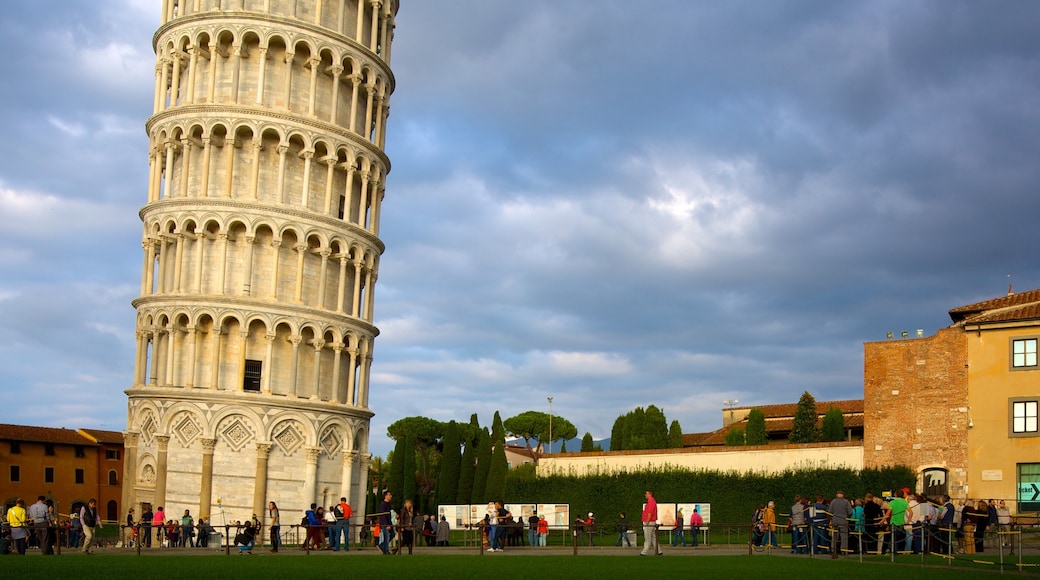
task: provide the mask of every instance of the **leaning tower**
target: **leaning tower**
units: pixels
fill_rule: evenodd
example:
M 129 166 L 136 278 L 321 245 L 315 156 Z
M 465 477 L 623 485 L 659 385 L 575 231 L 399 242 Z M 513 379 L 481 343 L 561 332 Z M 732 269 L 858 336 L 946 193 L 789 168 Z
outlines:
M 390 93 L 394 87 L 389 51 L 399 0 L 164 0 L 162 22 L 153 39 L 156 55 L 154 113 L 146 125 L 150 146 L 147 203 L 141 210 L 143 261 L 140 295 L 135 301 L 137 346 L 133 384 L 128 390 L 123 509 L 148 503 L 178 518 L 188 508 L 195 517 L 212 517 L 215 524 L 263 514 L 268 501 L 276 501 L 289 522 L 312 502 L 328 506 L 344 495 L 361 515 L 368 469 L 369 381 L 374 339 L 373 302 L 382 243 L 379 237 L 380 207 L 390 163 L 383 151 Z

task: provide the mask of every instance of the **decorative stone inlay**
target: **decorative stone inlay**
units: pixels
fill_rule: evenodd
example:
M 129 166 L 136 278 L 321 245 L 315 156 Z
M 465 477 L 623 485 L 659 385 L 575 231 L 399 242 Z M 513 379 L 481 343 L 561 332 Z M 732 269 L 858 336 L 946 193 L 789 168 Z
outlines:
M 298 426 L 293 422 L 286 422 L 283 427 L 274 437 L 274 441 L 286 456 L 290 456 L 302 446 L 305 440 Z
M 153 418 L 150 414 L 145 420 L 141 427 L 141 437 L 146 445 L 150 445 L 153 443 L 155 434 L 157 430 L 157 426 Z
M 181 416 L 180 420 L 175 422 L 174 433 L 177 438 L 184 447 L 188 447 L 202 432 L 202 430 L 197 423 L 195 419 L 191 414 L 186 413 Z
M 241 419 L 236 417 L 228 423 L 220 432 L 221 438 L 233 451 L 238 452 L 253 438 L 253 433 Z
M 336 428 L 329 426 L 324 432 L 320 440 L 320 445 L 329 459 L 330 458 L 334 458 L 336 453 L 338 452 L 342 445 L 342 439 Z

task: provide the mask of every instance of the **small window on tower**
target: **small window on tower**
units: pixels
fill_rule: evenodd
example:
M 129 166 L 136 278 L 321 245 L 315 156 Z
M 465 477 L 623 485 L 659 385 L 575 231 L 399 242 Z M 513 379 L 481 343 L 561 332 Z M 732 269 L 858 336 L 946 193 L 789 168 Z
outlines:
M 261 389 L 262 361 L 252 360 L 245 360 L 245 368 L 243 390 L 248 391 L 259 392 Z

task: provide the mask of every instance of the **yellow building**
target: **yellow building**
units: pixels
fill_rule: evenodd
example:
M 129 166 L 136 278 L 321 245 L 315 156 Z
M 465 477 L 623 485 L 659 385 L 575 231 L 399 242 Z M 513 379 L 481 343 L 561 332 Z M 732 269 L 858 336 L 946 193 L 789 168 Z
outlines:
M 1015 501 L 1018 512 L 1040 510 L 1040 432 L 1038 428 L 1038 404 L 1040 400 L 1040 367 L 1038 363 L 1038 341 L 1040 337 L 1040 290 L 1031 290 L 950 310 L 954 324 L 964 328 L 967 346 L 968 392 L 968 496 L 975 498 L 1002 498 Z

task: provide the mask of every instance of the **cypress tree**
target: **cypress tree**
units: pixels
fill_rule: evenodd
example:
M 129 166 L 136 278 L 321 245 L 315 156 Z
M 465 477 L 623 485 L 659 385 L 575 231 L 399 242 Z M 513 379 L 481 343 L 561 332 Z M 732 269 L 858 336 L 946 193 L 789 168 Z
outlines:
M 490 436 L 486 429 L 482 429 L 479 435 L 480 439 L 477 447 L 476 468 L 474 473 L 473 486 L 473 490 L 470 503 L 475 504 L 480 504 L 488 502 L 486 491 L 488 476 L 490 471 L 491 457 L 492 453 Z
M 668 448 L 683 448 L 683 436 L 682 429 L 678 420 L 673 420 L 670 426 L 668 434 Z
M 582 439 L 580 451 L 583 452 L 591 452 L 595 450 L 595 446 L 593 438 L 590 432 L 586 432 Z
M 653 405 L 649 405 L 646 410 L 646 428 L 645 437 L 646 445 L 643 449 L 663 449 L 668 447 L 668 426 L 666 418 L 662 410 Z
M 832 406 L 827 412 L 824 417 L 822 425 L 821 436 L 822 441 L 832 442 L 845 440 L 845 431 L 843 415 L 839 409 Z
M 738 426 L 733 426 L 727 434 L 725 438 L 725 446 L 744 446 L 746 443 L 746 437 L 744 429 Z
M 505 432 L 504 425 L 499 412 L 495 411 L 492 427 L 492 444 L 493 448 L 488 477 L 488 483 L 484 493 L 489 499 L 498 500 L 504 500 L 505 492 L 505 482 L 508 471 L 508 464 L 505 452 Z
M 454 504 L 456 500 L 460 481 L 461 457 L 458 429 L 456 421 L 450 421 L 446 427 L 441 458 L 440 469 L 438 476 L 436 492 L 436 505 Z
M 402 488 L 401 505 L 405 499 L 417 500 L 417 491 L 418 487 L 417 483 L 416 450 L 416 437 L 413 433 L 409 433 L 405 439 L 405 444 L 404 448 L 405 452 L 402 470 Z
M 814 397 L 806 390 L 799 400 L 793 419 L 793 427 L 788 439 L 792 443 L 811 443 L 819 440 L 819 431 L 817 425 L 817 420 L 816 403 Z
M 627 419 L 627 415 L 619 415 L 612 426 L 610 450 L 613 451 L 625 449 L 625 442 L 627 435 L 626 423 Z
M 388 489 L 393 495 L 393 499 L 403 498 L 405 459 L 407 452 L 405 448 L 406 444 L 404 436 L 397 440 L 394 450 L 389 458 L 390 466 L 390 472 L 388 485 Z
M 763 445 L 768 443 L 764 414 L 760 409 L 756 407 L 749 412 L 745 436 L 745 445 Z
M 460 462 L 458 488 L 454 503 L 458 505 L 465 505 L 470 503 L 472 498 L 474 484 L 476 453 L 476 445 L 470 440 L 466 440 L 464 444 L 464 450 Z

